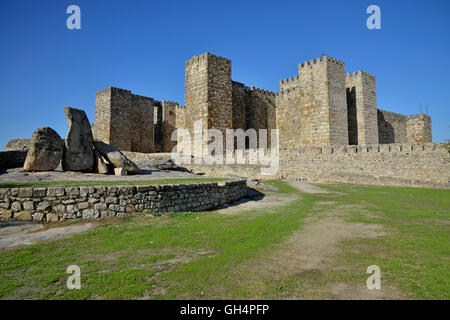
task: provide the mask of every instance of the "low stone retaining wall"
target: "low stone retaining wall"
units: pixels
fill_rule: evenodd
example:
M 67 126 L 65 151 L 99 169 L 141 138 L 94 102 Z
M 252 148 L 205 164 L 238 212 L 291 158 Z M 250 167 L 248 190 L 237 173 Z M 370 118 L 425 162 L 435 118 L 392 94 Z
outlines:
M 28 151 L 1 151 L 0 154 L 0 169 L 6 169 L 23 167 L 26 158 L 27 152 Z
M 0 204 L 1 220 L 16 220 L 55 221 L 80 218 L 87 219 L 126 215 L 147 210 L 160 212 L 193 211 L 211 210 L 224 204 L 233 202 L 247 195 L 247 189 L 245 179 L 220 183 L 209 183 L 142 186 L 123 186 L 69 187 L 29 188 L 0 188 Z

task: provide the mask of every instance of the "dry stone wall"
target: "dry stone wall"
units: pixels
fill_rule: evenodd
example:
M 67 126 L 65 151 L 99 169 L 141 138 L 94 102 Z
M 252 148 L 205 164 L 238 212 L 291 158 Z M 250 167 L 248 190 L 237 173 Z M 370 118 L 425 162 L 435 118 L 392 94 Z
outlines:
M 0 188 L 0 204 L 1 220 L 46 221 L 57 221 L 71 219 L 91 219 L 126 215 L 149 210 L 159 212 L 195 211 L 210 210 L 219 207 L 224 204 L 233 202 L 247 195 L 246 180 L 236 180 L 219 183 L 209 183 L 144 186 L 116 186 L 76 187 L 20 188 Z

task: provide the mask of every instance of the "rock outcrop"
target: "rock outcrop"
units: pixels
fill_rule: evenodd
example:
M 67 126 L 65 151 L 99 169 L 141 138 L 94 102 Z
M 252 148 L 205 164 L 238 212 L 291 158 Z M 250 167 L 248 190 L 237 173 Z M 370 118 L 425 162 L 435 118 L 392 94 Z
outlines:
M 64 142 L 56 131 L 48 127 L 42 127 L 44 128 L 39 128 L 33 133 L 26 159 L 24 164 L 23 171 L 42 171 L 55 170 L 58 166 L 61 160 L 63 153 Z
M 112 146 L 101 141 L 95 140 L 94 142 L 94 146 L 97 151 L 100 152 L 103 157 L 116 168 L 123 168 L 129 174 L 138 174 L 140 171 L 139 167 L 135 163 L 130 160 L 119 150 Z
M 64 146 L 64 153 L 62 163 L 62 167 L 64 171 L 91 171 L 94 166 L 93 138 L 90 124 L 85 112 L 81 110 L 65 106 L 64 109 L 66 119 L 69 129 Z

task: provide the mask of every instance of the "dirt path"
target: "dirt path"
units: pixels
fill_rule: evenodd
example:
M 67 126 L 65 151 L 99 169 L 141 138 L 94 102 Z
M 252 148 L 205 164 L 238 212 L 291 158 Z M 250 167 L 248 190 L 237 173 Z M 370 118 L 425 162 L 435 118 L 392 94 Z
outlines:
M 334 201 L 322 201 L 317 205 L 330 207 L 325 210 L 317 207 L 313 208 L 311 216 L 306 219 L 306 225 L 292 234 L 286 241 L 279 245 L 274 255 L 264 257 L 257 261 L 251 262 L 251 270 L 258 273 L 263 277 L 281 279 L 295 275 L 300 275 L 305 278 L 301 289 L 295 295 L 294 299 L 308 299 L 312 297 L 324 299 L 397 299 L 405 298 L 399 291 L 383 283 L 381 290 L 368 290 L 365 282 L 359 284 L 330 281 L 326 279 L 326 270 L 345 270 L 346 266 L 340 266 L 336 263 L 338 255 L 342 252 L 339 246 L 340 241 L 356 239 L 369 239 L 382 237 L 386 235 L 382 225 L 346 222 L 343 218 L 348 210 L 352 209 L 350 205 L 340 206 Z M 287 183 L 302 192 L 313 194 L 329 194 L 332 193 L 310 183 L 298 181 L 290 181 Z M 355 204 L 355 208 L 361 208 L 360 204 Z M 355 270 L 364 274 L 366 270 Z
M 67 236 L 79 233 L 84 232 L 94 227 L 94 224 L 90 223 L 77 224 L 68 226 L 51 228 L 40 231 L 43 227 L 43 224 L 27 223 L 8 223 L 2 225 L 0 229 L 0 249 L 11 247 L 34 244 L 40 241 L 58 239 Z
M 219 214 L 237 214 L 244 211 L 255 209 L 263 209 L 271 207 L 281 206 L 286 204 L 298 198 L 298 196 L 286 196 L 272 195 L 268 195 L 261 199 L 257 200 L 247 199 L 245 198 L 235 202 L 233 204 L 223 208 L 216 210 Z
M 330 193 L 329 191 L 319 187 L 319 186 L 313 184 L 305 181 L 292 180 L 288 180 L 287 183 L 291 186 L 302 192 L 310 194 L 326 194 Z

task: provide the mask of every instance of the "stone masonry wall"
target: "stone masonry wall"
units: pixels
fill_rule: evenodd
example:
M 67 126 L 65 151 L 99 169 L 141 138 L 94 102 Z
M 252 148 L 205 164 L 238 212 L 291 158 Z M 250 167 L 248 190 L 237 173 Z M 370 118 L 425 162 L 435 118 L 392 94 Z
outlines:
M 131 105 L 129 111 L 130 125 L 131 151 L 138 152 L 154 152 L 154 126 L 153 122 L 154 112 L 154 99 L 147 97 L 131 94 Z
M 185 104 L 186 108 L 185 121 L 186 129 L 190 130 L 191 137 L 194 137 L 193 133 L 194 123 L 196 121 L 200 121 L 203 128 L 208 128 L 208 60 L 207 58 L 208 54 L 204 54 L 200 56 L 196 56 L 185 62 Z
M 327 73 L 328 77 L 327 82 L 328 83 L 329 111 L 330 140 L 328 144 L 332 146 L 348 145 L 348 130 L 347 107 L 346 90 L 345 77 L 346 79 L 345 70 L 345 63 L 339 60 L 326 56 L 321 57 L 326 61 L 327 67 Z
M 246 92 L 245 100 L 246 108 L 246 117 L 247 129 L 251 128 L 256 130 L 263 129 L 276 129 L 276 93 L 267 90 L 251 87 Z
M 131 150 L 131 146 L 130 131 L 131 131 L 130 118 L 131 92 L 120 88 L 109 87 L 99 91 L 97 91 L 95 106 L 95 128 L 94 136 L 95 138 L 122 150 Z
M 301 93 L 300 106 L 300 127 L 297 135 L 292 137 L 294 140 L 299 141 L 297 145 L 301 146 L 327 145 L 330 144 L 330 118 L 328 78 L 328 71 L 326 59 L 318 58 L 298 65 L 299 74 L 299 80 Z
M 407 143 L 407 136 L 406 123 L 407 117 L 404 115 L 379 109 L 377 111 L 379 144 Z
M 87 219 L 121 216 L 147 210 L 163 212 L 192 211 L 210 210 L 239 199 L 247 195 L 246 180 L 237 180 L 220 183 L 210 183 L 167 185 L 140 186 L 77 187 L 21 188 L 0 188 L 0 204 L 1 220 L 18 220 L 55 221 L 80 218 Z
M 432 142 L 431 117 L 427 115 L 422 113 L 422 114 L 413 115 L 409 115 L 406 123 L 407 135 L 407 140 L 409 143 Z
M 301 89 L 298 87 L 290 87 L 280 92 L 276 99 L 276 127 L 281 129 L 279 132 L 279 148 L 290 148 L 302 145 L 298 134 L 301 130 L 302 121 L 301 110 Z
M 131 91 L 113 87 L 109 87 L 97 92 L 96 96 L 95 111 L 95 124 L 93 127 L 93 133 L 95 138 L 111 145 L 124 151 L 147 152 L 156 152 L 154 141 L 154 122 L 153 124 L 155 101 L 153 98 L 132 94 Z
M 176 130 L 176 126 L 177 108 L 179 108 L 179 104 L 175 102 L 171 101 L 162 101 L 162 121 L 163 125 L 162 132 L 162 152 L 171 152 L 173 148 L 176 144 L 176 141 L 171 141 L 172 132 Z
M 233 129 L 243 129 L 244 131 L 248 128 L 246 124 L 246 96 L 245 85 L 239 82 L 233 81 L 232 84 L 232 125 Z
M 378 135 L 377 104 L 376 97 L 376 81 L 374 76 L 363 71 L 357 71 L 359 72 L 348 73 L 346 77 L 347 99 L 348 122 L 349 144 L 354 145 L 379 144 Z

